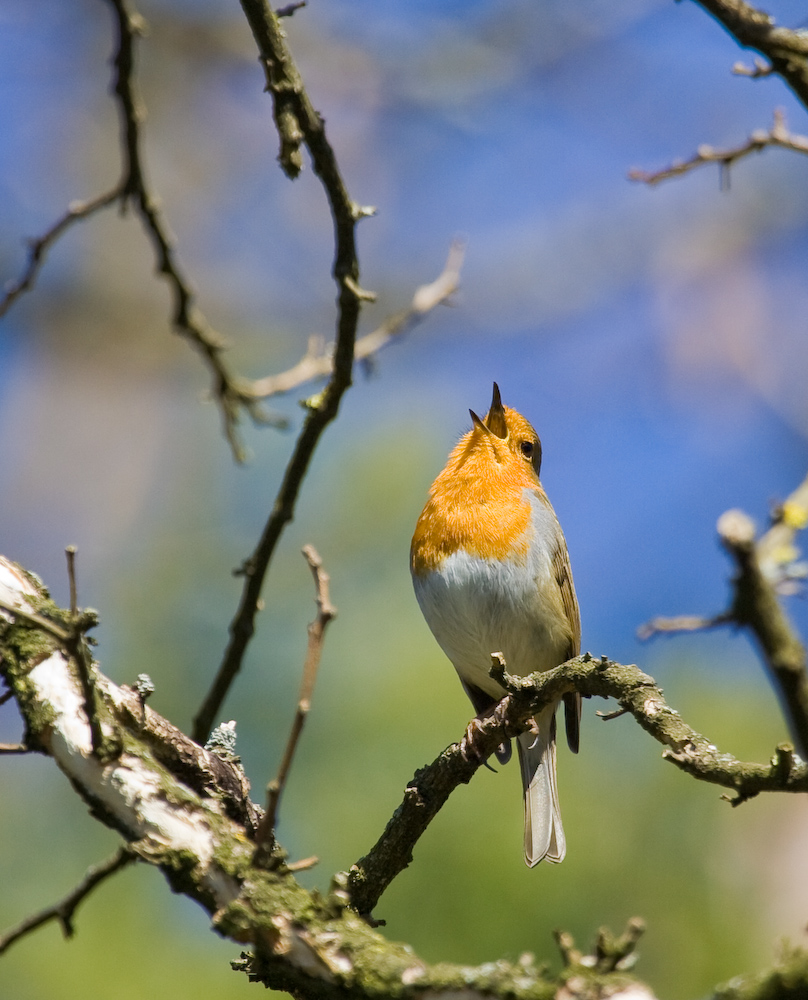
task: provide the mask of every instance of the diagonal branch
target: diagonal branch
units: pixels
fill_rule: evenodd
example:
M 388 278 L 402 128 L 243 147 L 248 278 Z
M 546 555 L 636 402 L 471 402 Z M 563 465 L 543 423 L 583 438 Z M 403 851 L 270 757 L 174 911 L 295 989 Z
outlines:
M 803 31 L 778 27 L 771 16 L 742 0 L 694 0 L 697 4 L 714 17 L 741 46 L 754 49 L 769 61 L 773 72 L 777 73 L 792 90 L 801 102 L 808 108 L 808 35 Z
M 5 293 L 0 300 L 0 317 L 4 315 L 16 299 L 33 287 L 52 245 L 76 222 L 82 221 L 119 200 L 123 192 L 123 185 L 120 181 L 114 188 L 86 201 L 75 201 L 70 204 L 66 212 L 40 236 L 30 240 L 27 263 L 20 277 L 6 284 Z
M 375 330 L 357 339 L 355 345 L 354 357 L 356 361 L 367 361 L 389 344 L 407 334 L 425 318 L 428 313 L 440 305 L 448 303 L 459 288 L 460 274 L 465 252 L 465 243 L 457 238 L 452 242 L 443 271 L 434 281 L 417 289 L 408 308 L 388 318 Z M 325 346 L 320 338 L 312 337 L 308 351 L 296 365 L 284 372 L 254 380 L 247 391 L 257 398 L 265 399 L 273 395 L 284 393 L 316 379 L 328 377 L 333 373 L 333 344 Z
M 174 247 L 174 241 L 157 197 L 147 180 L 142 153 L 142 123 L 145 117 L 145 109 L 137 89 L 135 76 L 136 38 L 143 33 L 145 22 L 129 0 L 107 0 L 116 15 L 117 45 L 114 61 L 113 91 L 118 104 L 124 165 L 122 204 L 132 203 L 152 244 L 158 272 L 168 283 L 173 299 L 173 327 L 195 347 L 209 368 L 213 377 L 213 393 L 221 409 L 225 435 L 238 461 L 244 459 L 243 451 L 237 432 L 240 408 L 244 406 L 255 421 L 284 426 L 284 420 L 268 417 L 258 408 L 255 399 L 244 392 L 244 381 L 235 374 L 224 359 L 225 341 L 211 325 L 198 306 L 195 293 L 181 266 Z
M 113 874 L 137 860 L 137 856 L 129 847 L 121 847 L 107 861 L 88 869 L 83 880 L 75 889 L 59 902 L 27 918 L 15 927 L 0 936 L 0 954 L 4 953 L 10 946 L 30 932 L 53 920 L 58 920 L 66 937 L 71 938 L 74 933 L 73 919 L 77 908 L 94 889 Z
M 325 391 L 308 402 L 309 411 L 263 533 L 251 557 L 246 560 L 241 571 L 245 578 L 241 601 L 230 626 L 230 639 L 217 675 L 194 721 L 192 737 L 202 745 L 207 739 L 229 690 L 240 669 L 249 643 L 252 637 L 263 584 L 275 547 L 285 526 L 292 518 L 299 489 L 313 451 L 325 426 L 333 417 L 323 406 L 336 407 L 347 384 L 345 371 L 336 369 L 337 350 L 325 355 L 312 353 L 297 366 L 282 375 L 261 381 L 261 395 L 282 392 L 320 375 L 330 374 L 331 379 Z M 457 289 L 465 244 L 456 240 L 452 245 L 443 271 L 434 281 L 417 289 L 409 308 L 355 343 L 357 357 L 366 358 L 417 324 L 428 311 L 449 300 Z M 338 397 L 333 385 L 335 378 L 340 386 Z
M 774 123 L 770 130 L 757 130 L 751 134 L 748 140 L 736 147 L 720 150 L 704 144 L 699 147 L 697 153 L 688 160 L 677 161 L 667 167 L 657 171 L 646 171 L 639 169 L 632 169 L 628 175 L 629 179 L 654 185 L 668 179 L 686 174 L 704 165 L 717 163 L 721 170 L 721 179 L 722 189 L 728 189 L 729 170 L 734 163 L 751 154 L 760 152 L 769 147 L 783 148 L 808 155 L 808 137 L 789 132 L 783 110 L 777 108 L 774 113 Z
M 778 748 L 769 765 L 742 762 L 728 754 L 720 753 L 714 744 L 690 727 L 668 704 L 652 678 L 633 665 L 623 665 L 604 657 L 597 661 L 587 653 L 545 673 L 516 678 L 506 674 L 495 653 L 492 673 L 509 692 L 490 716 L 470 727 L 463 739 L 447 748 L 435 761 L 418 771 L 407 786 L 404 797 L 375 846 L 352 866 L 348 877 L 351 902 L 361 913 L 369 915 L 390 883 L 412 860 L 413 847 L 459 783 L 468 783 L 475 772 L 503 741 L 526 731 L 533 716 L 568 692 L 577 691 L 584 695 L 615 699 L 653 738 L 666 747 L 663 756 L 691 776 L 735 791 L 737 803 L 764 791 L 808 792 L 808 765 L 785 747 Z

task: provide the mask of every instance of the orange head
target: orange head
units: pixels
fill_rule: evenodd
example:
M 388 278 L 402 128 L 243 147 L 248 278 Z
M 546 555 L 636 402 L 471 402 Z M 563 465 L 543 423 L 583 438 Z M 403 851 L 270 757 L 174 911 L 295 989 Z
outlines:
M 452 451 L 445 467 L 432 485 L 427 503 L 417 524 L 412 549 L 412 568 L 417 574 L 435 568 L 445 556 L 461 547 L 478 556 L 500 558 L 514 554 L 527 545 L 526 531 L 530 517 L 530 504 L 525 500 L 524 491 L 528 490 L 544 494 L 538 481 L 541 458 L 541 443 L 531 424 L 515 410 L 503 406 L 498 387 L 494 382 L 491 407 L 484 421 L 471 411 L 473 426 Z

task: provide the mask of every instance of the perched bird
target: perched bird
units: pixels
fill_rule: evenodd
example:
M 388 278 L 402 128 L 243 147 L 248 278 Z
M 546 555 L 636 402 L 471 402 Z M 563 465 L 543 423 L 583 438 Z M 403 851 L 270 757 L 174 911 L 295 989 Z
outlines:
M 434 482 L 413 534 L 410 562 L 416 597 L 429 627 L 458 674 L 479 718 L 486 716 L 506 693 L 489 675 L 492 652 L 502 651 L 510 674 L 521 675 L 551 669 L 580 652 L 580 620 L 565 539 L 553 509 L 540 483 L 541 443 L 529 421 L 503 404 L 495 382 L 491 406 L 484 422 L 471 410 L 472 427 L 450 454 L 446 466 Z M 556 783 L 556 704 L 551 704 L 535 720 L 534 730 L 518 736 L 517 744 L 524 790 L 525 819 L 524 852 L 526 865 L 533 867 L 545 857 L 552 862 L 562 862 L 566 851 Z M 564 695 L 567 739 L 572 752 L 578 752 L 581 695 Z M 502 746 L 496 754 L 503 764 L 510 756 L 510 744 Z

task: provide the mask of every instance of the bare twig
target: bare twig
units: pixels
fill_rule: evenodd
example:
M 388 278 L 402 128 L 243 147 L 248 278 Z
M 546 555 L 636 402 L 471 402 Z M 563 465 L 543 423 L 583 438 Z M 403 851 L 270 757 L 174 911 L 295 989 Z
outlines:
M 614 720 L 627 714 L 628 710 L 622 707 L 608 712 L 597 710 L 595 715 L 605 722 Z
M 74 933 L 73 917 L 78 906 L 96 887 L 110 876 L 136 860 L 134 852 L 129 847 L 122 847 L 106 861 L 96 866 L 89 868 L 82 882 L 67 896 L 58 903 L 27 918 L 14 928 L 0 936 L 0 954 L 6 951 L 12 944 L 49 921 L 58 919 L 65 937 L 70 938 Z
M 278 806 L 286 783 L 294 756 L 310 707 L 320 661 L 326 628 L 336 615 L 336 608 L 331 604 L 329 590 L 329 575 L 323 570 L 321 557 L 311 545 L 306 545 L 302 551 L 314 577 L 316 591 L 317 617 L 308 627 L 308 644 L 297 708 L 283 757 L 276 778 L 267 785 L 267 808 L 256 835 L 256 859 L 260 861 L 269 858 L 274 845 Z
M 734 148 L 719 150 L 705 144 L 700 146 L 696 154 L 688 160 L 678 161 L 663 169 L 649 172 L 639 169 L 629 170 L 629 179 L 653 185 L 668 179 L 685 174 L 706 164 L 717 163 L 722 171 L 722 188 L 728 187 L 729 169 L 737 161 L 751 154 L 772 146 L 789 149 L 798 153 L 808 154 L 808 137 L 791 133 L 787 129 L 784 112 L 777 108 L 774 113 L 774 124 L 770 130 L 757 130 L 751 134 L 747 141 Z
M 436 280 L 417 289 L 410 306 L 405 310 L 388 318 L 375 330 L 356 340 L 354 356 L 357 361 L 367 360 L 393 341 L 410 332 L 434 308 L 449 301 L 459 286 L 461 269 L 465 251 L 465 243 L 459 239 L 452 242 L 443 271 Z M 310 339 L 308 352 L 295 366 L 284 372 L 254 380 L 247 391 L 257 398 L 265 399 L 274 395 L 284 393 L 316 379 L 330 376 L 333 371 L 333 344 L 326 346 L 320 338 L 314 337 Z
M 245 580 L 240 604 L 230 627 L 230 640 L 213 684 L 194 721 L 193 738 L 203 744 L 210 732 L 216 716 L 240 667 L 252 634 L 264 579 L 277 543 L 287 523 L 292 519 L 300 488 L 315 449 L 324 430 L 337 416 L 342 397 L 351 384 L 357 326 L 361 305 L 366 296 L 360 286 L 355 237 L 355 225 L 366 213 L 348 194 L 332 148 L 326 137 L 324 121 L 311 105 L 277 18 L 264 0 L 241 0 L 267 75 L 267 86 L 273 97 L 274 114 L 281 141 L 280 164 L 291 178 L 302 168 L 300 145 L 305 144 L 328 199 L 335 230 L 335 254 L 333 274 L 338 290 L 338 301 L 333 371 L 323 391 L 307 401 L 308 412 L 285 473 L 278 495 L 255 551 L 243 568 Z
M 731 621 L 731 616 L 725 612 L 712 617 L 705 617 L 693 615 L 685 615 L 670 617 L 657 617 L 642 625 L 637 630 L 638 639 L 646 640 L 658 634 L 668 634 L 706 630 L 724 625 Z
M 92 736 L 93 751 L 97 754 L 104 754 L 107 750 L 99 716 L 93 666 L 84 638 L 84 634 L 88 625 L 94 623 L 94 615 L 86 621 L 80 616 L 77 601 L 77 588 L 75 570 L 75 560 L 76 550 L 75 546 L 67 546 L 66 553 L 69 583 L 71 628 L 64 646 L 74 661 L 79 674 L 84 697 L 85 709 Z
M 5 293 L 0 301 L 0 316 L 4 315 L 17 298 L 32 288 L 44 263 L 48 250 L 74 223 L 85 219 L 116 202 L 122 195 L 123 187 L 120 181 L 114 188 L 87 201 L 75 201 L 70 204 L 66 212 L 47 230 L 40 236 L 30 240 L 26 266 L 19 278 L 6 284 Z
M 319 862 L 319 858 L 316 856 L 312 856 L 295 861 L 289 862 L 285 866 L 287 871 L 292 872 L 303 871 L 308 870 L 316 866 Z
M 180 265 L 169 228 L 157 197 L 147 181 L 142 156 L 142 126 L 145 110 L 135 83 L 135 39 L 143 32 L 144 21 L 129 0 L 107 0 L 116 15 L 118 36 L 113 90 L 118 102 L 122 145 L 125 163 L 123 201 L 133 204 L 153 245 L 158 273 L 165 278 L 173 295 L 173 328 L 196 348 L 213 375 L 213 394 L 220 406 L 225 435 L 237 460 L 242 460 L 244 456 L 237 430 L 241 406 L 257 422 L 286 426 L 284 418 L 270 417 L 257 407 L 256 400 L 244 392 L 244 380 L 236 376 L 224 359 L 225 342 L 199 309 L 194 292 Z
M 65 551 L 67 563 L 69 586 L 70 614 L 74 621 L 78 618 L 77 592 L 77 588 L 75 564 L 75 559 L 77 548 L 71 544 Z

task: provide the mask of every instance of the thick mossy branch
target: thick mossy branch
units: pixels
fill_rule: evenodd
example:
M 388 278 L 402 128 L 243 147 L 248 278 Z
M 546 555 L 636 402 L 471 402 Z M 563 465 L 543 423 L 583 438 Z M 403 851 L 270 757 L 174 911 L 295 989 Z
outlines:
M 786 749 L 772 765 L 745 764 L 719 752 L 668 706 L 651 678 L 635 667 L 581 656 L 545 674 L 522 679 L 509 676 L 500 661 L 494 668 L 501 684 L 510 692 L 492 715 L 415 776 L 397 813 L 374 850 L 347 874 L 337 875 L 327 896 L 300 887 L 281 857 L 267 870 L 253 864 L 255 830 L 261 811 L 250 802 L 248 784 L 237 762 L 203 749 L 143 703 L 143 688 L 118 687 L 94 667 L 100 727 L 116 735 L 119 751 L 112 760 L 95 752 L 79 673 L 64 649 L 63 628 L 68 616 L 53 605 L 39 581 L 0 558 L 0 674 L 13 693 L 25 721 L 27 745 L 53 757 L 96 819 L 120 833 L 134 856 L 161 869 L 174 890 L 196 900 L 209 914 L 215 931 L 252 949 L 236 966 L 262 984 L 302 997 L 377 998 L 462 991 L 470 999 L 484 996 L 515 1000 L 542 1000 L 563 993 L 564 997 L 651 996 L 625 973 L 640 928 L 637 924 L 619 939 L 603 932 L 591 968 L 583 961 L 563 971 L 560 983 L 527 958 L 514 962 L 499 961 L 476 967 L 424 963 L 405 945 L 388 942 L 359 914 L 368 914 L 386 887 L 410 859 L 413 845 L 453 789 L 469 778 L 502 740 L 517 734 L 543 705 L 571 690 L 615 699 L 666 747 L 666 755 L 694 776 L 732 788 L 742 798 L 763 790 L 808 790 L 808 768 Z
M 54 608 L 41 584 L 7 561 L 0 559 L 0 674 L 15 697 L 23 715 L 30 745 L 53 757 L 97 820 L 121 833 L 132 855 L 162 870 L 173 890 L 196 900 L 210 915 L 214 930 L 254 951 L 236 965 L 253 979 L 303 998 L 375 998 L 463 991 L 466 997 L 501 997 L 505 1000 L 550 1000 L 559 985 L 531 961 L 487 963 L 479 968 L 446 964 L 431 966 L 419 959 L 408 946 L 387 941 L 351 907 L 344 874 L 326 896 L 302 888 L 281 860 L 271 871 L 252 864 L 257 809 L 249 802 L 247 782 L 237 764 L 204 750 L 143 703 L 139 690 L 119 687 L 99 672 L 95 678 L 102 728 L 115 729 L 121 747 L 116 759 L 102 759 L 95 753 L 78 670 L 62 650 L 61 628 L 65 615 Z M 612 981 L 609 996 L 627 987 L 624 977 Z M 598 979 L 585 995 L 597 996 L 602 982 Z
M 780 960 L 774 968 L 758 974 L 736 977 L 730 982 L 718 988 L 713 995 L 713 1000 L 803 1000 L 808 994 L 808 950 L 797 948 L 786 948 Z

